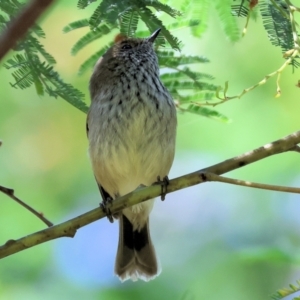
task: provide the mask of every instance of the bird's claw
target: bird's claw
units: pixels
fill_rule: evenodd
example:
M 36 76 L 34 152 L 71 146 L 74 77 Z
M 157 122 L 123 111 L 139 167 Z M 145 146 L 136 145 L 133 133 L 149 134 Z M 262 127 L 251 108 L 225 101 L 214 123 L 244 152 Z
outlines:
M 168 176 L 163 177 L 162 181 L 160 178 L 160 176 L 157 177 L 157 182 L 154 184 L 158 184 L 161 185 L 161 200 L 164 201 L 165 199 L 165 197 L 167 193 L 167 187 L 169 184 L 169 180 Z
M 109 198 L 105 198 L 104 197 L 103 202 L 100 203 L 100 206 L 110 222 L 113 223 L 114 219 L 113 221 L 113 216 L 111 212 L 109 207 L 112 202 L 112 198 L 108 197 Z

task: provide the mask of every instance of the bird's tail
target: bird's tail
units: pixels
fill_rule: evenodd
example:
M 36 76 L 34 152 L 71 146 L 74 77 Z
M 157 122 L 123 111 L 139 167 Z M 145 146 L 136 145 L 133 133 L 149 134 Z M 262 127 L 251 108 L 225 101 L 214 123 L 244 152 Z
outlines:
M 149 229 L 149 219 L 141 230 L 133 230 L 133 226 L 126 216 L 122 214 L 119 218 L 120 229 L 119 234 L 119 242 L 115 265 L 115 272 L 122 282 L 123 281 L 130 279 L 134 281 L 141 279 L 145 281 L 149 281 L 158 275 L 159 272 L 158 267 L 155 250 L 152 244 Z

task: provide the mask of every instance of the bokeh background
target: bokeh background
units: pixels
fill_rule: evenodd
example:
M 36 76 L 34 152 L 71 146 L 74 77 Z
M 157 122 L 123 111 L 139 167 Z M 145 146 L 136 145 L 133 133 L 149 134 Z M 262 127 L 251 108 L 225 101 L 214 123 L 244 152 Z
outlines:
M 211 299 L 268 299 L 276 290 L 300 279 L 300 195 L 251 189 L 216 183 L 207 183 L 168 195 L 165 203 L 157 200 L 151 218 L 152 235 L 162 268 L 161 276 L 150 282 L 120 283 L 113 273 L 118 234 L 118 223 L 110 224 L 105 218 L 79 230 L 73 239 L 65 238 L 45 243 L 1 260 L 0 265 L 0 299 L 10 300 L 27 299 L 178 299 L 182 300 Z M 42 212 L 56 224 L 97 207 L 100 199 L 87 154 L 87 142 L 85 130 L 85 115 L 61 99 L 38 97 L 33 88 L 22 91 L 9 87 L 13 79 L 3 65 L 0 69 L 0 138 L 3 142 L 0 152 L 0 185 L 13 188 L 17 196 Z M 299 130 L 300 120 L 300 89 L 296 87 L 300 72 L 287 68 L 281 76 L 282 97 L 275 98 L 276 86 L 275 78 L 243 97 L 217 107 L 219 111 L 233 120 L 227 124 L 188 114 L 180 114 L 176 155 L 170 178 L 188 173 L 240 154 Z M 247 35 L 234 45 L 227 40 L 216 14 L 212 9 L 208 29 L 202 39 L 193 38 L 188 28 L 173 32 L 185 45 L 182 50 L 185 54 L 204 55 L 210 59 L 211 63 L 199 66 L 201 70 L 215 76 L 214 84 L 222 85 L 229 80 L 229 94 L 234 95 L 257 82 L 284 63 L 280 49 L 270 45 L 260 19 L 250 23 Z M 91 71 L 79 77 L 77 73 L 79 65 L 107 40 L 100 40 L 87 47 L 74 57 L 70 55 L 70 48 L 86 29 L 63 34 L 61 29 L 69 22 L 89 16 L 92 8 L 80 12 L 72 1 L 58 2 L 40 20 L 46 32 L 45 47 L 57 60 L 56 68 L 63 77 L 85 93 L 88 102 L 88 82 Z M 277 155 L 232 172 L 228 176 L 251 181 L 300 187 L 300 155 L 292 152 Z M 42 222 L 4 195 L 0 193 L 0 245 L 11 239 L 16 239 L 45 228 Z M 240 19 L 241 31 L 246 19 Z

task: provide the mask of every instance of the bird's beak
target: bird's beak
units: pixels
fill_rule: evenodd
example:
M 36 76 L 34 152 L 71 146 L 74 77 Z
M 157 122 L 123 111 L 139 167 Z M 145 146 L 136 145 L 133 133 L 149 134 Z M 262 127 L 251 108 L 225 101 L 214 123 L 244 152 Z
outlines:
M 152 34 L 148 39 L 149 42 L 153 43 L 159 34 L 161 30 L 161 28 L 158 29 L 152 33 Z

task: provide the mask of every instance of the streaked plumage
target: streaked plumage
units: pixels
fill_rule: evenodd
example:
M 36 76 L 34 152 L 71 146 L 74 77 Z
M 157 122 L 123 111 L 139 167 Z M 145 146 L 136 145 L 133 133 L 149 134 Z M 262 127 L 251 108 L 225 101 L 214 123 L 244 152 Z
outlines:
M 89 151 L 94 173 L 98 184 L 114 199 L 135 190 L 141 185 L 146 186 L 153 185 L 159 175 L 161 179 L 168 174 L 174 159 L 176 127 L 176 109 L 171 96 L 159 79 L 159 68 L 156 54 L 153 49 L 153 42 L 160 31 L 156 31 L 149 39 L 137 39 L 131 38 L 122 40 L 109 49 L 97 63 L 90 81 L 90 90 L 92 102 L 89 110 L 87 122 L 89 145 Z M 123 210 L 119 217 L 120 227 L 119 243 L 115 267 L 116 274 L 123 280 L 140 278 L 147 281 L 155 277 L 159 271 L 155 253 L 149 233 L 149 214 L 152 208 L 154 199 Z

